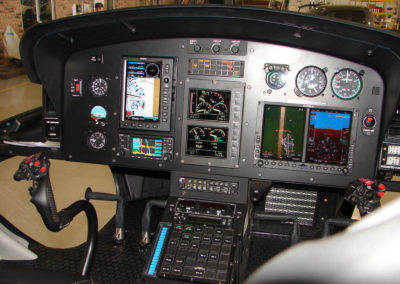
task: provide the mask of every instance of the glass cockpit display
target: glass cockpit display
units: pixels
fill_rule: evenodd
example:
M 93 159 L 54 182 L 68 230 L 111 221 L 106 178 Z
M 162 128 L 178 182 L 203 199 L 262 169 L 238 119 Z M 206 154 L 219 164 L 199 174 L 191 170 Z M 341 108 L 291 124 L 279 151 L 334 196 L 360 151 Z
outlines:
M 334 164 L 346 165 L 347 163 L 348 148 L 350 136 L 350 132 L 352 112 L 346 111 L 339 111 L 325 110 L 311 109 L 310 112 L 309 133 L 308 135 L 306 161 L 311 162 Z
M 132 137 L 132 147 L 131 154 L 135 156 L 156 157 L 162 157 L 163 151 L 163 140 L 161 139 L 144 138 Z
M 125 90 L 124 120 L 159 121 L 160 88 L 161 81 L 160 76 L 162 64 L 161 62 L 149 62 L 132 60 L 134 61 L 127 60 L 125 73 L 126 81 Z
M 217 91 L 194 89 L 190 89 L 190 95 L 189 102 L 190 100 L 189 111 L 189 119 L 206 120 L 229 121 L 229 117 L 230 101 L 231 91 Z
M 198 127 L 200 126 L 188 126 L 187 140 L 187 144 L 186 155 L 205 156 L 219 158 L 227 158 L 227 146 L 228 128 Z
M 277 106 L 265 105 L 264 108 L 263 129 L 261 149 L 261 157 L 265 159 L 276 159 L 300 161 L 302 157 L 304 131 L 304 127 L 306 114 L 306 109 L 304 108 Z

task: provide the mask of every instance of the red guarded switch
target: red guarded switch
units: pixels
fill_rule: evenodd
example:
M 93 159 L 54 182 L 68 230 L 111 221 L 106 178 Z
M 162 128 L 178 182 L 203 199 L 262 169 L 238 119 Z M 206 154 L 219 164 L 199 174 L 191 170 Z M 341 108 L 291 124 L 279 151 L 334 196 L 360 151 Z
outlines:
M 75 82 L 75 91 L 76 93 L 80 93 L 80 83 L 79 82 Z
M 372 181 L 368 180 L 364 183 L 368 186 L 370 186 L 374 183 Z
M 35 167 L 39 167 L 40 165 L 40 161 L 35 161 L 34 164 Z
M 45 167 L 41 167 L 40 171 L 41 169 L 41 172 L 45 173 L 43 172 L 46 172 L 47 168 Z
M 382 197 L 386 194 L 383 192 L 379 192 L 377 193 L 379 197 Z
M 368 117 L 367 120 L 368 122 L 372 122 L 373 120 L 373 118 L 372 117 Z

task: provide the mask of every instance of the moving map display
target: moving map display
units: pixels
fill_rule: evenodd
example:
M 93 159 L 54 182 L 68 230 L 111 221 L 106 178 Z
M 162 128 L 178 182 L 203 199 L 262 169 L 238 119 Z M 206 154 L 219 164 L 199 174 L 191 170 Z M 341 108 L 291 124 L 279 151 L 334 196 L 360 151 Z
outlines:
M 305 108 L 288 107 L 280 106 L 264 105 L 264 111 L 263 126 L 261 150 L 261 157 L 265 159 L 276 159 L 300 161 L 302 156 L 304 129 L 306 112 Z
M 159 121 L 160 88 L 160 83 L 161 63 L 138 61 L 128 61 L 126 63 L 126 68 L 125 72 L 126 80 L 124 118 L 126 120 Z
M 350 131 L 352 112 L 339 111 L 325 110 L 311 109 L 310 114 L 309 131 L 307 145 L 306 161 L 321 163 L 338 164 L 343 165 L 347 164 L 348 144 L 350 136 Z
M 132 152 L 131 150 L 132 155 L 138 156 L 155 157 L 162 157 L 163 149 L 163 141 L 164 140 L 160 139 L 142 138 L 132 137 Z

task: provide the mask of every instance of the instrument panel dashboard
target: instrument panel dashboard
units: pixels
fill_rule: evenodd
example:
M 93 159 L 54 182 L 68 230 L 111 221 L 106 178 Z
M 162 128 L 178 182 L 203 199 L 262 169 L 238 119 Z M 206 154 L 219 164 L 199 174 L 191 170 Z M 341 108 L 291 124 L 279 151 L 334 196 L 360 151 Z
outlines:
M 123 167 L 134 167 L 170 171 L 174 170 L 271 180 L 344 186 L 356 177 L 374 174 L 376 157 L 368 154 L 379 146 L 379 128 L 382 112 L 384 84 L 378 72 L 364 65 L 335 57 L 294 47 L 234 39 L 193 38 L 181 39 L 173 38 L 122 43 L 80 51 L 72 55 L 65 64 L 64 111 L 64 150 L 72 160 L 106 164 Z M 90 58 L 103 58 L 100 62 Z

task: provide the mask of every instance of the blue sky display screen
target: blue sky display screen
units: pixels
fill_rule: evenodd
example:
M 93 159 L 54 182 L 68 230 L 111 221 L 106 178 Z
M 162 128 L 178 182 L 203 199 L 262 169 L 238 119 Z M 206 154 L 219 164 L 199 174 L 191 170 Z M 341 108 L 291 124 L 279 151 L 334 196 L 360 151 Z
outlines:
M 163 141 L 164 140 L 160 139 L 142 138 L 132 137 L 132 152 L 131 150 L 132 155 L 136 156 L 157 157 L 162 157 L 163 145 Z
M 347 159 L 348 153 L 352 112 L 326 110 L 310 109 L 310 115 L 309 130 L 307 144 L 306 162 L 312 162 L 334 164 L 344 165 L 347 164 Z

